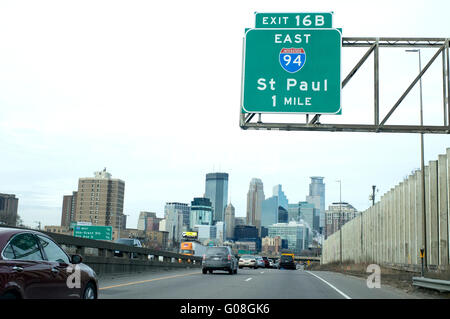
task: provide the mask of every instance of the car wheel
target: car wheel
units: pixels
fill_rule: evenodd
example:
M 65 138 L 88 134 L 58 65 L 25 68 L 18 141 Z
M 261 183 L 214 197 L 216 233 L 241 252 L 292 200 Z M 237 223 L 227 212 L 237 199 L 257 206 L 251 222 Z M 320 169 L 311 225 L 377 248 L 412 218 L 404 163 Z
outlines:
M 234 272 L 232 268 L 231 267 L 228 271 L 230 275 L 233 275 Z
M 213 272 L 213 270 L 209 270 L 209 273 L 212 274 Z
M 234 270 L 234 274 L 237 274 L 238 270 L 237 268 Z
M 97 293 L 94 285 L 90 282 L 89 282 L 86 287 L 83 294 L 83 299 L 97 299 Z
M 202 272 L 203 274 L 207 274 L 207 270 L 206 269 L 202 269 Z

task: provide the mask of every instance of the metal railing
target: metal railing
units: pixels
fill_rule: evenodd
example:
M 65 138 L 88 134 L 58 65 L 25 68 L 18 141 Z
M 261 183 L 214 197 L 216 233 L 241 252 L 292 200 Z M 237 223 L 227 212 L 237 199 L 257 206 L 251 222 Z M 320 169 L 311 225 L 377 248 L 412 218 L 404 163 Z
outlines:
M 95 270 L 98 274 L 111 273 L 133 272 L 138 271 L 166 269 L 181 268 L 196 268 L 201 267 L 202 257 L 188 256 L 173 252 L 161 250 L 129 246 L 108 241 L 88 239 L 61 234 L 19 227 L 3 226 L 1 227 L 16 228 L 26 230 L 38 231 L 47 235 L 55 240 L 69 255 L 74 254 L 78 254 L 82 256 L 83 262 Z
M 437 290 L 441 292 L 450 291 L 450 281 L 443 280 L 433 279 L 422 277 L 413 277 L 413 285 L 416 286 L 432 289 Z

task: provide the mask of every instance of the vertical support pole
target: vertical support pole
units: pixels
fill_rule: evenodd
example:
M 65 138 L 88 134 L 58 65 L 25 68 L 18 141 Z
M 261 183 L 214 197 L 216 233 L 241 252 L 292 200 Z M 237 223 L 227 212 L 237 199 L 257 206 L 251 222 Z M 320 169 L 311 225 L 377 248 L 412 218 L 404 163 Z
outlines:
M 444 48 L 442 52 L 442 61 L 443 81 L 443 118 L 444 126 L 447 126 L 448 121 L 447 114 L 448 103 L 447 96 L 447 87 L 446 83 L 447 75 L 447 60 L 446 56 L 448 52 L 447 51 L 447 46 L 448 42 L 446 41 L 445 40 L 444 47 Z
M 379 40 L 377 37 L 376 44 L 374 51 L 374 125 L 379 125 Z
M 445 47 L 444 51 L 446 51 L 446 77 L 447 93 L 447 97 L 446 102 L 448 115 L 447 118 L 448 124 L 450 121 L 450 100 L 449 102 L 450 96 L 450 62 L 449 53 L 450 55 L 449 48 L 449 39 L 447 39 L 445 43 Z

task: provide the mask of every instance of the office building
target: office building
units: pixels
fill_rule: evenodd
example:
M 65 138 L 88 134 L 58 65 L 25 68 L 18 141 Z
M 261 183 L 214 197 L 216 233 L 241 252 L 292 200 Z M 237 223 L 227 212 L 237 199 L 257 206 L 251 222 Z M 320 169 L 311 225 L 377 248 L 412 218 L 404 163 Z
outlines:
M 288 200 L 283 191 L 282 190 L 282 185 L 278 184 L 273 187 L 273 196 L 276 196 L 278 199 L 278 206 L 280 206 L 284 208 L 286 210 L 288 210 Z
M 179 211 L 183 216 L 183 226 L 185 226 L 188 228 L 190 224 L 190 207 L 188 203 L 171 202 L 167 202 L 165 205 L 165 208 Z
M 215 223 L 216 231 L 216 237 L 217 241 L 221 244 L 225 241 L 226 226 L 224 222 L 219 221 Z
M 169 236 L 168 232 L 164 231 L 152 230 L 154 231 L 146 231 L 145 234 L 145 238 L 143 241 L 143 245 L 148 248 L 162 250 L 162 249 L 166 249 L 168 246 L 168 240 Z
M 212 205 L 213 213 L 213 221 L 224 221 L 225 209 L 227 205 L 228 201 L 228 173 L 206 173 L 205 192 L 205 197 L 210 199 Z
M 115 179 L 111 178 L 111 174 L 107 172 L 105 167 L 104 171 L 95 172 L 94 178 L 80 178 L 78 184 L 78 189 L 76 199 L 75 222 L 89 222 L 93 225 L 111 226 L 115 229 L 126 229 L 126 217 L 123 213 L 125 182 L 119 179 Z
M 246 225 L 247 218 L 245 217 L 235 217 L 235 226 L 240 225 Z M 234 233 L 234 228 L 233 230 L 233 235 Z
M 230 239 L 234 238 L 235 217 L 235 210 L 234 206 L 231 203 L 226 207 L 225 212 L 225 219 L 226 235 L 226 239 Z
M 280 206 L 278 208 L 278 223 L 288 223 L 288 212 L 284 207 Z
M 325 239 L 335 232 L 339 230 L 345 223 L 356 217 L 360 214 L 352 205 L 346 202 L 335 202 L 329 205 L 328 209 L 325 214 L 326 218 Z
M 289 219 L 288 218 L 288 211 L 289 207 L 288 200 L 283 191 L 281 185 L 277 185 L 273 187 L 273 196 L 264 200 L 262 203 L 261 222 L 261 226 L 264 227 L 277 223 L 287 223 Z M 262 233 L 260 237 L 264 237 Z
M 16 226 L 17 222 L 18 210 L 18 198 L 16 198 L 14 194 L 8 194 L 0 193 L 0 225 L 3 224 L 11 226 Z
M 310 235 L 310 228 L 307 224 L 302 222 L 291 221 L 288 223 L 280 223 L 268 226 L 268 237 L 274 237 L 278 236 L 282 239 L 287 240 L 288 245 L 288 249 L 298 254 L 304 249 L 308 249 L 309 245 Z
M 64 195 L 63 198 L 62 212 L 61 219 L 61 226 L 65 227 L 69 227 L 71 222 L 75 221 L 76 202 L 77 196 L 77 192 L 75 191 L 70 195 Z
M 212 225 L 195 225 L 193 230 L 198 232 L 198 239 L 199 241 L 204 243 L 207 241 L 211 241 L 216 242 L 217 238 L 217 231 L 216 226 Z
M 309 186 L 309 196 L 306 197 L 306 201 L 309 203 L 314 204 L 314 207 L 319 210 L 319 229 L 323 229 L 325 226 L 325 185 L 323 182 L 324 177 L 313 176 L 309 178 L 311 178 L 311 182 Z
M 289 204 L 289 208 L 288 212 L 289 216 L 288 218 L 290 222 L 293 220 L 298 222 L 302 220 L 306 222 L 311 228 L 313 230 L 320 233 L 320 209 L 315 208 L 315 204 L 305 201 L 301 201 L 294 204 Z
M 154 212 L 141 211 L 139 217 L 138 222 L 137 229 L 145 232 L 152 231 L 158 231 L 159 229 L 159 225 L 161 218 L 158 218 Z
M 249 190 L 247 196 L 247 225 L 257 226 L 256 227 L 259 233 L 260 232 L 261 224 L 262 204 L 265 199 L 263 187 L 263 184 L 261 180 L 257 178 L 253 178 L 250 183 Z
M 213 211 L 211 202 L 209 198 L 201 197 L 197 197 L 191 202 L 190 227 L 193 230 L 196 225 L 213 225 Z
M 253 238 L 258 238 L 258 230 L 256 226 L 246 225 L 235 225 L 234 237 L 236 241 L 244 239 Z
M 176 247 L 181 240 L 182 236 L 182 232 L 187 229 L 183 227 L 185 218 L 184 212 L 182 206 L 176 205 L 180 203 L 166 203 L 164 209 L 165 229 L 168 233 L 168 242 L 170 247 Z
M 262 238 L 262 251 L 263 253 L 276 256 L 280 254 L 282 245 L 282 240 L 280 236 L 271 237 L 265 236 L 267 237 Z
M 261 225 L 262 227 L 266 227 L 266 226 L 278 223 L 278 199 L 275 195 L 271 197 L 266 199 L 262 202 L 261 215 Z

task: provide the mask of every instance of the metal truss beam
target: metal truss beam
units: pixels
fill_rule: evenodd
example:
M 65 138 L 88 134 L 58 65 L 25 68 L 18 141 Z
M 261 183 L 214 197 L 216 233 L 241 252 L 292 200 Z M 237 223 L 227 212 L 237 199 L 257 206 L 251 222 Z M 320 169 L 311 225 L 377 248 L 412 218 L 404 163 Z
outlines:
M 306 114 L 306 119 L 305 123 L 270 123 L 262 122 L 262 114 L 260 113 L 241 113 L 240 122 L 240 128 L 245 129 L 276 130 L 297 131 L 317 131 L 350 132 L 403 133 L 446 134 L 450 134 L 450 114 L 449 99 L 450 85 L 449 38 L 365 38 L 361 37 L 355 38 L 344 38 L 342 40 L 342 47 L 367 47 L 369 48 L 341 83 L 343 89 L 373 52 L 374 54 L 374 103 L 373 107 L 374 119 L 373 124 L 327 124 L 318 122 L 321 114 Z M 380 122 L 379 101 L 379 49 L 387 47 L 396 48 L 437 48 L 438 50 L 426 65 L 410 84 L 398 100 Z M 441 53 L 442 55 L 443 109 L 443 126 L 411 125 L 397 125 L 393 124 L 387 125 L 386 123 L 415 85 L 434 62 Z M 255 114 L 259 114 L 257 123 L 251 121 Z M 309 115 L 314 115 L 310 122 Z

